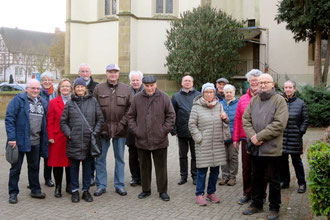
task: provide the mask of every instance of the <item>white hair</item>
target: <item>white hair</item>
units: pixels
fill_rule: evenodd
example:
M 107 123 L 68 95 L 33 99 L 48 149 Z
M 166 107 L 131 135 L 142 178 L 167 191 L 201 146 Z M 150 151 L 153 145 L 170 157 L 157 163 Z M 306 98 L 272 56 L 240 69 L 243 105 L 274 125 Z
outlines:
M 263 74 L 259 69 L 252 69 L 252 70 L 248 72 L 245 76 L 249 82 L 251 76 L 259 77 L 262 73 Z
M 29 80 L 28 80 L 26 84 L 26 88 L 31 86 L 29 85 L 34 82 L 38 82 L 41 88 L 41 86 L 39 80 L 35 79 L 31 79 Z
M 143 73 L 140 71 L 136 71 L 132 70 L 131 72 L 130 70 L 129 77 L 130 82 L 131 80 L 131 79 L 134 74 L 138 74 L 141 78 L 141 81 L 143 77 Z
M 42 73 L 40 77 L 41 82 L 43 79 L 43 78 L 47 77 L 51 79 L 52 81 L 54 78 L 54 77 L 52 73 L 47 71 L 47 72 Z
M 79 66 L 78 73 L 80 72 L 80 68 L 85 66 L 89 68 L 90 74 L 92 72 L 89 64 L 85 63 L 81 63 Z
M 226 84 L 228 85 L 225 85 L 223 89 L 225 93 L 227 90 L 233 90 L 234 94 L 236 90 L 234 86 L 230 84 Z

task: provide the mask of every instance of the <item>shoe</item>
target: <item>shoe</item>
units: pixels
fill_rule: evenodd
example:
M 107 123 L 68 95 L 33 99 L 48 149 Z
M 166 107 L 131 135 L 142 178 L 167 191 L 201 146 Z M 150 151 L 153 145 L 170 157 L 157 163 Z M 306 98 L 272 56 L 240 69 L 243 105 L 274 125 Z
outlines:
M 115 190 L 119 195 L 123 196 L 127 195 L 127 191 L 123 188 L 116 188 L 116 190 Z
M 163 192 L 164 193 L 160 193 L 159 196 L 163 201 L 170 201 L 170 198 L 167 193 Z
M 193 178 L 193 185 L 196 185 L 197 181 L 196 178 Z
M 72 189 L 71 184 L 67 184 L 66 188 L 66 192 L 70 194 L 72 194 Z
M 17 202 L 17 194 L 10 194 L 9 199 L 9 203 L 12 204 L 16 204 Z
M 38 192 L 34 192 L 36 193 L 30 192 L 30 196 L 33 198 L 44 199 L 46 196 L 46 194 L 40 191 Z
M 97 188 L 97 189 L 94 193 L 93 195 L 96 196 L 100 196 L 107 191 L 105 190 L 107 189 L 101 188 Z
M 133 187 L 140 185 L 140 181 L 137 179 L 133 179 L 130 181 L 130 185 Z
M 284 189 L 289 188 L 289 184 L 286 184 L 283 182 L 280 183 L 281 189 Z
M 298 191 L 296 192 L 301 193 L 305 193 L 306 191 L 306 185 L 299 185 Z
M 249 196 L 245 196 L 243 197 L 236 202 L 241 205 L 242 205 L 246 203 L 251 200 L 251 197 Z
M 232 186 L 236 185 L 236 179 L 232 178 L 230 178 L 227 183 L 228 186 Z
M 217 184 L 222 185 L 226 185 L 228 181 L 228 179 L 220 179 L 219 183 Z
M 201 206 L 206 206 L 207 204 L 206 200 L 204 198 L 203 193 L 202 195 L 196 196 L 195 200 L 196 198 L 196 203 L 200 205 Z
M 55 189 L 55 194 L 53 195 L 57 198 L 61 198 L 62 197 L 61 190 L 61 186 L 57 185 Z
M 95 184 L 95 180 L 96 179 L 92 178 L 90 184 L 90 186 L 95 186 L 96 182 Z
M 207 194 L 206 199 L 207 197 L 207 200 L 211 201 L 213 203 L 220 203 L 220 199 L 217 197 L 215 193 L 211 194 Z
M 253 205 L 250 205 L 249 207 L 242 212 L 242 214 L 246 215 L 250 215 L 258 213 L 263 211 L 263 208 L 258 208 Z
M 71 202 L 72 201 L 74 203 L 78 203 L 80 201 L 79 192 L 80 191 L 74 191 L 76 192 L 72 192 Z
M 187 178 L 183 177 L 181 177 L 180 182 L 179 180 L 178 185 L 182 185 L 186 183 L 187 182 Z
M 147 192 L 141 192 L 138 196 L 139 199 L 143 199 L 151 195 L 151 192 L 149 191 Z
M 278 220 L 279 218 L 279 211 L 269 211 L 267 218 L 269 220 Z
M 91 195 L 89 191 L 83 191 L 82 199 L 86 201 L 87 202 L 92 202 L 93 201 L 93 197 Z
M 51 179 L 49 180 L 45 180 L 45 185 L 49 187 L 54 187 L 54 184 L 52 180 Z

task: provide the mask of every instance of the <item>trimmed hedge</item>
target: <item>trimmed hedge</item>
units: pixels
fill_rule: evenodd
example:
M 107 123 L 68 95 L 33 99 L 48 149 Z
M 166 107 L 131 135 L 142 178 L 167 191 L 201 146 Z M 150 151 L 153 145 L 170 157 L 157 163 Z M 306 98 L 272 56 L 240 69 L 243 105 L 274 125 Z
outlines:
M 322 215 L 325 216 L 330 217 L 330 176 L 329 178 L 330 172 L 330 143 L 327 143 L 318 141 L 314 144 L 309 146 L 308 153 L 308 162 L 310 166 L 309 181 L 308 185 L 310 190 L 309 198 L 311 199 L 312 209 L 314 213 L 318 216 Z

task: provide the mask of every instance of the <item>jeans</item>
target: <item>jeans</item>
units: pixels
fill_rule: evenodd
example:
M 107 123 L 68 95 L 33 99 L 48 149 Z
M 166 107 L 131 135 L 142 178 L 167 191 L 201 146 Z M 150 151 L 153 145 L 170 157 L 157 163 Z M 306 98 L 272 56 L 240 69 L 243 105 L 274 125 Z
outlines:
M 196 190 L 195 192 L 196 196 L 203 195 L 205 191 L 205 182 L 208 169 L 209 168 L 197 168 L 197 173 Z M 210 167 L 209 179 L 208 180 L 207 194 L 211 195 L 211 194 L 215 193 L 216 189 L 216 186 L 219 174 L 219 166 L 215 166 L 217 167 Z
M 139 181 L 141 180 L 140 167 L 138 156 L 138 150 L 135 145 L 128 145 L 129 149 L 129 167 L 131 174 L 131 178 L 135 180 Z
M 23 152 L 19 151 L 18 163 L 12 165 L 10 169 L 9 178 L 8 189 L 9 187 L 9 194 L 16 194 L 16 196 L 19 192 L 18 184 L 22 165 L 23 163 L 24 158 L 24 154 L 26 154 L 28 167 L 28 179 L 30 188 L 32 193 L 42 192 L 41 191 L 39 179 L 39 175 L 40 155 L 40 145 L 33 145 L 35 146 L 31 146 L 31 151 L 29 152 Z
M 71 165 L 70 170 L 71 180 L 72 192 L 78 191 L 79 189 L 79 173 L 80 161 L 82 162 L 82 180 L 83 184 L 82 191 L 88 191 L 90 187 L 90 183 L 91 165 L 93 158 L 91 157 L 89 157 L 85 159 L 81 161 L 81 160 L 77 160 L 71 159 Z
M 269 211 L 279 211 L 281 202 L 281 198 L 280 175 L 280 169 L 279 169 L 281 161 L 281 157 L 271 157 L 263 156 L 265 157 L 257 156 L 252 156 L 252 178 L 253 178 L 252 182 L 253 186 L 252 197 L 252 205 L 259 208 L 263 208 L 264 188 L 264 179 L 267 175 L 269 182 Z
M 116 189 L 125 188 L 125 185 L 124 180 L 125 182 L 124 168 L 125 164 L 124 159 L 125 146 L 126 138 L 112 138 L 112 142 L 113 146 L 115 162 L 114 181 L 114 186 Z M 107 186 L 107 177 L 106 160 L 107 154 L 110 144 L 110 139 L 101 138 L 102 152 L 102 154 L 95 160 L 96 176 L 96 184 L 97 188 L 105 189 Z
M 232 142 L 230 143 L 225 143 L 226 157 L 226 165 L 223 165 L 221 166 L 222 176 L 223 179 L 236 179 L 236 176 L 238 172 L 238 152 L 234 146 Z
M 181 177 L 186 178 L 187 178 L 188 174 L 188 159 L 187 155 L 190 148 L 191 156 L 191 175 L 193 179 L 195 179 L 197 174 L 196 162 L 195 149 L 195 144 L 193 139 L 191 138 L 178 137 L 179 151 L 180 172 Z
M 301 159 L 300 154 L 290 154 L 291 156 L 292 163 L 294 167 L 296 176 L 298 183 L 298 185 L 306 185 L 304 169 L 303 164 Z M 285 185 L 289 185 L 290 183 L 290 179 L 289 160 L 289 154 L 283 154 L 281 158 L 281 171 L 280 169 L 281 175 L 281 182 L 285 183 L 283 184 Z

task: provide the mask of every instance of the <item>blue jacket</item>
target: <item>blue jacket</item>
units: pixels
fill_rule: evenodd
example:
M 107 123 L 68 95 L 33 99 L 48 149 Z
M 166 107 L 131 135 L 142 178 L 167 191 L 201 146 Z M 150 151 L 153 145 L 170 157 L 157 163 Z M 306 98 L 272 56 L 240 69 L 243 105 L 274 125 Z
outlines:
M 230 121 L 229 120 L 229 125 L 231 133 L 231 136 L 233 136 L 233 132 L 234 122 L 235 118 L 236 110 L 238 103 L 239 100 L 238 97 L 235 96 L 236 99 L 230 102 L 228 107 L 226 99 L 224 99 L 221 101 L 219 102 L 222 104 L 225 111 Z M 232 142 L 232 141 L 232 137 L 230 141 L 228 140 L 224 142 L 228 143 Z
M 6 113 L 5 122 L 7 137 L 7 145 L 9 141 L 16 141 L 16 145 L 18 146 L 19 151 L 24 152 L 31 152 L 30 134 L 29 111 L 29 103 L 26 91 L 17 95 L 9 102 Z M 41 97 L 41 103 L 44 109 L 44 113 L 42 122 L 42 126 L 40 136 L 41 157 L 48 157 L 48 139 L 46 121 L 47 117 L 48 103 Z

